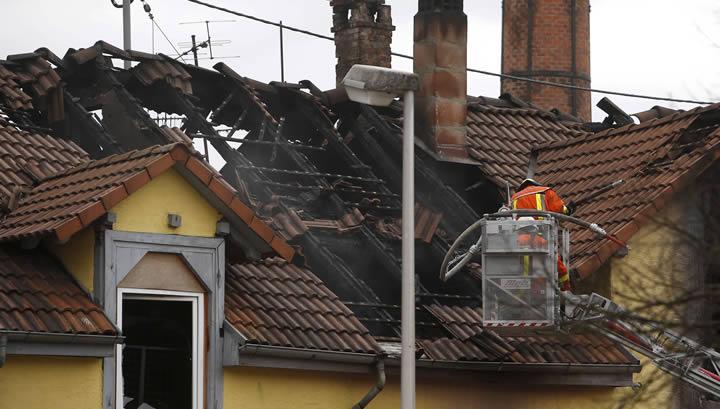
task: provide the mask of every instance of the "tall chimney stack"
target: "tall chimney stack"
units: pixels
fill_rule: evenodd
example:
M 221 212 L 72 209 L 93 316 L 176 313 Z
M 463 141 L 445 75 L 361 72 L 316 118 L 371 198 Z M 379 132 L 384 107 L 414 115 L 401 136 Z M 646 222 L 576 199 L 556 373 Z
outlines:
M 395 28 L 392 23 L 390 6 L 384 4 L 386 0 L 331 0 L 330 4 L 333 8 L 333 26 L 331 30 L 334 34 L 337 61 L 336 68 L 336 84 L 340 83 L 350 68 L 356 64 L 372 65 L 391 68 L 391 49 L 392 33 Z
M 589 19 L 590 7 L 589 0 L 503 0 L 502 57 L 502 73 L 510 75 L 584 87 L 590 87 L 590 42 Z M 557 108 L 587 121 L 591 120 L 591 101 L 589 92 L 556 87 L 502 78 L 501 84 L 502 92 L 512 94 L 543 109 Z
M 467 87 L 467 17 L 463 11 L 463 0 L 418 0 L 418 13 L 414 16 L 414 71 L 420 78 L 420 89 L 417 93 L 415 109 L 416 115 L 416 133 L 440 156 L 456 158 L 467 158 L 466 137 Z

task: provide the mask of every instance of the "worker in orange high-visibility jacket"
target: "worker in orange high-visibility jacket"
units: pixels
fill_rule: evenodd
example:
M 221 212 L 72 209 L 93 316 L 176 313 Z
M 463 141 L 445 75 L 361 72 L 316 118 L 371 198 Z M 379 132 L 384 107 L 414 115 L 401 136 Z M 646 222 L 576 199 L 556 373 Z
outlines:
M 566 204 L 553 189 L 542 185 L 533 179 L 527 178 L 519 186 L 516 193 L 511 197 L 513 209 L 523 209 L 542 210 L 569 215 L 573 213 L 575 209 L 572 202 Z M 571 291 L 569 271 L 558 255 L 558 278 L 561 290 L 566 291 Z M 526 246 L 531 245 L 535 247 L 542 247 L 546 245 L 546 240 L 539 235 L 535 234 L 527 234 L 518 236 L 518 244 Z M 525 269 L 529 269 L 529 260 L 524 260 Z

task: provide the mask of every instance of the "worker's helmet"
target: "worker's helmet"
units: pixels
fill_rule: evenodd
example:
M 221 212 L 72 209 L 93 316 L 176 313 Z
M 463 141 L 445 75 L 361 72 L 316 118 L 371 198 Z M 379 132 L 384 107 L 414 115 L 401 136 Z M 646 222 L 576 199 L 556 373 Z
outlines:
M 530 178 L 525 178 L 518 187 L 518 191 L 521 190 L 526 187 L 531 185 L 534 186 L 541 186 L 541 184 L 534 179 Z

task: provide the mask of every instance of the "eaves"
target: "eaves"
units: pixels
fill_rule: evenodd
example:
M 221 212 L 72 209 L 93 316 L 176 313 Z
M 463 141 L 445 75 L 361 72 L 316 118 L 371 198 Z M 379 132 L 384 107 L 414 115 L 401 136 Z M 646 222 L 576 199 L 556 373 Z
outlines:
M 459 376 L 463 372 L 472 371 L 474 379 L 491 382 L 519 382 L 525 384 L 550 385 L 567 385 L 609 387 L 624 387 L 633 386 L 633 374 L 641 370 L 641 364 L 594 364 L 550 363 L 535 364 L 527 363 L 458 361 L 443 361 L 420 359 L 416 363 L 419 376 L 427 375 L 433 377 L 443 374 L 450 376 Z M 370 373 L 372 365 L 381 355 L 282 347 L 246 343 L 239 347 L 237 358 L 231 363 L 226 361 L 225 366 L 239 366 L 324 371 L 347 373 Z M 386 357 L 385 360 L 389 374 L 399 374 L 400 359 L 396 357 Z
M 124 341 L 124 337 L 116 335 L 97 335 L 50 333 L 15 331 L 0 331 L 0 334 L 7 336 L 6 355 L 32 355 L 55 356 L 96 357 L 112 357 L 116 346 Z

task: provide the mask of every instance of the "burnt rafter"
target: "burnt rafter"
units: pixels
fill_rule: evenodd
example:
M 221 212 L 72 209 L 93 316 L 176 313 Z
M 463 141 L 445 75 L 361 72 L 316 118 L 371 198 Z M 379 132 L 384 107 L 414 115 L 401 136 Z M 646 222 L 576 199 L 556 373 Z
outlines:
M 402 142 L 398 134 L 391 129 L 386 121 L 382 119 L 374 109 L 364 106 L 361 109 L 361 121 L 355 120 L 351 128 L 353 135 L 352 145 L 367 162 L 373 165 L 377 172 L 390 182 L 392 186 L 401 186 L 401 179 L 400 164 L 398 160 Z M 422 155 L 418 152 L 415 159 L 415 165 L 417 181 L 416 186 L 416 194 L 420 202 L 431 204 L 438 209 L 453 209 L 453 218 L 443 218 L 442 223 L 451 234 L 458 234 L 468 225 L 476 221 L 480 216 L 451 188 L 439 178 L 437 174 L 426 162 Z M 398 154 L 386 151 L 368 132 L 368 126 L 363 126 L 363 121 L 378 132 L 380 137 Z
M 92 113 L 88 112 L 67 90 L 64 90 L 64 101 L 65 105 L 66 121 L 64 129 L 68 136 L 73 137 L 84 150 L 93 158 L 99 158 L 105 155 L 121 153 L 125 151 L 121 144 L 110 135 Z
M 253 164 L 243 165 L 252 167 L 261 172 L 274 173 L 282 173 L 290 175 L 304 176 L 313 181 L 315 185 L 327 188 L 332 188 L 332 186 L 327 180 L 328 176 L 337 179 L 344 179 L 360 181 L 379 183 L 379 179 L 370 177 L 366 178 L 351 175 L 333 174 L 322 172 L 306 156 L 285 145 L 290 142 L 281 134 L 282 130 L 279 123 L 273 119 L 270 126 L 261 128 L 261 134 L 263 130 L 271 134 L 263 138 L 260 133 L 257 138 L 258 140 L 267 139 L 272 139 L 283 143 L 277 146 L 290 161 L 295 169 L 274 168 L 266 167 L 259 167 Z M 246 100 L 257 103 L 248 86 L 244 82 L 243 78 L 238 75 L 227 66 L 216 67 L 230 79 L 239 95 L 245 95 Z M 331 194 L 327 197 L 334 208 L 336 213 L 345 213 L 348 209 L 344 200 L 336 194 Z M 273 118 L 269 111 L 267 116 Z M 277 123 L 278 126 L 271 126 Z M 264 119 L 262 123 L 267 123 Z M 264 109 L 264 105 L 260 108 Z M 242 164 L 239 168 L 243 168 Z

